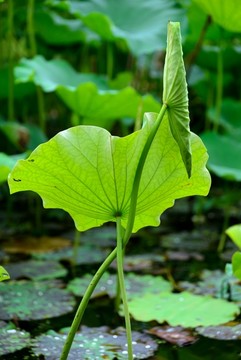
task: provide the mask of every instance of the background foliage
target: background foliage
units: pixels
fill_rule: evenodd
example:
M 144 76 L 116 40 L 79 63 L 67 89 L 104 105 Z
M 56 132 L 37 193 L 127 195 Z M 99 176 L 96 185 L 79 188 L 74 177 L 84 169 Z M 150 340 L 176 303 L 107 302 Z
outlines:
M 1 27 L 0 32 L 0 129 L 0 194 L 3 204 L 9 207 L 9 195 L 5 180 L 17 159 L 26 157 L 29 152 L 61 130 L 80 124 L 97 125 L 105 128 L 113 134 L 122 136 L 140 128 L 144 112 L 149 111 L 159 111 L 161 102 L 164 52 L 166 45 L 166 29 L 168 20 L 180 21 L 182 30 L 184 57 L 189 88 L 191 128 L 200 135 L 208 149 L 210 157 L 208 165 L 213 174 L 213 183 L 219 190 L 225 187 L 226 193 L 241 179 L 240 166 L 241 107 L 240 102 L 240 65 L 241 57 L 240 24 L 241 6 L 238 0 L 224 1 L 218 7 L 215 0 L 172 0 L 167 2 L 163 0 L 133 1 L 122 0 L 118 4 L 113 0 L 66 1 L 52 0 L 27 0 L 19 2 L 8 0 L 0 4 Z M 196 202 L 196 211 L 204 211 L 214 206 L 220 206 L 219 198 L 215 194 L 203 203 Z M 234 197 L 226 195 L 222 207 L 228 210 L 240 200 L 240 194 Z

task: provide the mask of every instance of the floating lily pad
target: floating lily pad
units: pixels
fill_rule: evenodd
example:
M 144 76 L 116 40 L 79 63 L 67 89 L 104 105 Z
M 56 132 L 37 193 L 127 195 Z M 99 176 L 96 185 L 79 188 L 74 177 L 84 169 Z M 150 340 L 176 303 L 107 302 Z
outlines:
M 64 277 L 67 273 L 67 269 L 62 266 L 62 265 L 55 261 L 44 261 L 31 260 L 22 262 L 14 263 L 10 263 L 6 266 L 8 271 L 11 275 L 11 279 L 28 278 L 34 280 L 43 280 L 52 279 L 60 277 Z
M 200 296 L 185 292 L 178 294 L 168 293 L 154 294 L 144 294 L 140 297 L 131 299 L 129 302 L 129 311 L 134 318 L 139 321 L 151 321 L 155 320 L 160 323 L 166 322 L 173 326 L 191 327 L 217 325 L 222 324 L 235 318 L 239 313 L 239 308 L 236 304 L 220 299 L 215 299 L 209 296 Z
M 73 345 L 68 356 L 68 360 L 85 359 L 110 359 L 127 360 L 127 354 L 126 335 L 124 330 L 122 329 L 111 330 L 107 327 L 92 328 L 82 327 L 80 332 L 76 334 Z M 51 330 L 49 333 L 40 336 L 33 340 L 33 351 L 37 356 L 42 355 L 47 360 L 55 360 L 60 358 L 61 351 L 67 335 L 59 334 Z M 153 355 L 158 346 L 148 335 L 134 331 L 132 332 L 133 342 L 133 350 L 136 359 L 146 359 Z
M 23 330 L 19 330 L 8 324 L 4 324 L 3 322 L 0 322 L 0 356 L 6 355 L 22 349 L 29 346 L 30 342 L 30 334 L 27 332 Z
M 83 247 L 83 244 L 96 247 L 104 247 L 108 248 L 111 247 L 111 248 L 116 246 L 116 228 L 113 226 L 103 226 L 100 228 L 94 228 L 80 234 L 80 242 Z
M 237 279 L 233 276 L 228 276 L 220 270 L 216 270 L 212 271 L 208 270 L 204 270 L 201 275 L 201 280 L 194 284 L 186 281 L 179 282 L 179 286 L 183 289 L 193 293 L 193 294 L 204 295 L 208 294 L 220 298 L 230 299 L 236 302 L 241 303 L 241 287 L 238 283 Z
M 52 252 L 37 254 L 36 253 L 35 258 L 42 259 L 42 260 L 69 261 L 70 263 L 74 261 L 75 265 L 94 264 L 98 264 L 103 262 L 107 256 L 109 254 L 105 251 L 94 247 L 86 246 L 80 246 L 75 250 L 73 247 L 60 250 Z M 75 252 L 76 250 L 76 254 L 75 256 Z
M 6 283 L 0 283 L 0 319 L 5 320 L 15 319 L 24 320 L 35 320 L 52 318 L 74 311 L 75 299 L 67 290 L 59 288 L 64 285 L 60 282 L 48 281 L 43 282 L 21 281 L 15 282 L 11 281 Z
M 199 232 L 195 232 L 195 231 L 191 233 L 187 231 L 182 231 L 177 233 L 173 232 L 169 234 L 165 235 L 162 236 L 161 243 L 164 248 L 171 249 L 176 249 L 188 251 L 202 251 L 207 250 L 210 246 L 210 241 L 211 241 L 215 239 L 216 240 L 213 235 L 213 238 L 211 233 L 206 242 L 206 235 Z
M 149 271 L 153 270 L 154 266 L 154 264 L 157 264 L 164 263 L 164 256 L 158 254 L 154 254 L 148 253 L 150 254 L 142 254 L 125 256 L 124 261 L 124 270 L 127 271 L 139 271 L 143 270 L 145 271 Z M 114 261 L 111 265 L 111 267 L 116 269 L 117 265 L 116 261 Z
M 239 324 L 240 325 L 230 326 L 226 325 L 205 327 L 206 328 L 200 327 L 199 327 L 195 330 L 201 335 L 210 338 L 218 340 L 241 340 L 241 325 Z
M 172 286 L 169 282 L 165 280 L 160 276 L 142 275 L 137 275 L 132 273 L 126 274 L 125 280 L 127 295 L 130 300 L 132 297 L 141 296 L 147 293 L 155 294 L 156 293 L 160 293 L 160 291 L 172 291 Z M 93 293 L 92 297 L 97 297 L 107 295 L 112 298 L 116 296 L 116 291 L 117 287 L 116 280 L 116 275 L 112 275 L 105 273 L 98 284 Z M 77 296 L 83 296 L 86 289 L 92 279 L 92 275 L 88 274 L 83 277 L 74 279 L 69 283 L 68 288 L 70 290 Z

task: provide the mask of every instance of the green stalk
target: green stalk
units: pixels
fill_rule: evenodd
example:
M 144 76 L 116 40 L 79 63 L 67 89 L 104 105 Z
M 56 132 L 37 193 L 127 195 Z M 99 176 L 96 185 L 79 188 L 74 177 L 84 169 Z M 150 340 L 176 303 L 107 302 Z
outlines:
M 35 56 L 37 52 L 37 48 L 36 44 L 34 28 L 34 17 L 33 19 L 34 13 L 34 4 L 35 0 L 30 0 L 28 1 L 27 12 L 27 30 L 29 42 L 30 55 L 31 57 Z
M 216 109 L 215 120 L 213 128 L 214 131 L 217 132 L 219 127 L 221 114 L 222 101 L 223 93 L 223 53 L 222 49 L 221 34 L 220 36 L 220 45 L 219 50 L 217 56 L 217 79 L 216 102 Z M 221 33 L 221 28 L 220 31 Z
M 136 208 L 140 179 L 147 155 L 156 134 L 163 118 L 167 107 L 166 103 L 162 107 L 160 112 L 152 129 L 145 145 L 142 152 L 137 168 L 133 184 L 132 191 L 129 214 L 128 219 L 127 225 L 122 242 L 122 247 L 124 248 L 128 242 L 130 238 L 134 224 Z M 94 290 L 100 279 L 109 266 L 116 257 L 117 253 L 117 248 L 115 248 L 109 255 L 97 271 L 91 281 L 80 303 L 73 321 L 68 335 L 61 354 L 60 360 L 66 360 L 68 356 L 75 335 L 79 327 L 85 310 L 92 294 Z
M 114 61 L 113 54 L 113 46 L 111 42 L 108 42 L 107 45 L 107 75 L 109 80 L 111 80 L 113 76 L 113 69 L 114 63 L 113 59 Z
M 8 59 L 9 63 L 8 70 L 8 120 L 13 121 L 14 119 L 14 75 L 13 71 L 14 67 L 13 60 L 13 53 L 12 49 L 13 45 L 13 1 L 9 0 L 8 5 L 7 23 L 8 27 L 7 37 L 8 43 Z
M 35 0 L 28 0 L 27 15 L 27 30 L 29 42 L 29 52 L 31 57 L 34 57 L 37 53 L 37 48 L 35 36 L 34 21 L 34 14 Z M 37 86 L 37 98 L 38 108 L 39 124 L 42 131 L 45 132 L 46 128 L 45 113 L 44 99 L 43 92 L 40 86 Z
M 132 340 L 131 325 L 129 312 L 128 307 L 127 297 L 124 278 L 123 265 L 123 241 L 121 232 L 122 232 L 121 222 L 121 218 L 117 216 L 116 220 L 117 226 L 117 261 L 118 277 L 121 295 L 121 298 L 123 303 L 123 307 L 125 319 L 126 331 L 128 350 L 128 360 L 133 360 L 133 353 Z
M 91 282 L 90 282 L 77 310 L 72 324 L 61 354 L 60 359 L 61 360 L 66 360 L 68 356 L 75 335 L 78 330 L 81 321 L 85 310 L 87 306 L 91 296 L 94 290 L 100 279 L 109 266 L 115 258 L 117 253 L 117 248 L 115 248 L 109 255 L 102 264 L 93 277 Z
M 161 109 L 155 122 L 152 128 L 148 138 L 146 142 L 140 157 L 137 167 L 134 180 L 133 182 L 132 193 L 131 197 L 129 213 L 126 229 L 123 242 L 126 245 L 132 233 L 132 231 L 134 224 L 136 209 L 138 194 L 141 177 L 145 162 L 150 148 L 152 143 L 161 123 L 167 108 L 167 104 L 163 104 Z

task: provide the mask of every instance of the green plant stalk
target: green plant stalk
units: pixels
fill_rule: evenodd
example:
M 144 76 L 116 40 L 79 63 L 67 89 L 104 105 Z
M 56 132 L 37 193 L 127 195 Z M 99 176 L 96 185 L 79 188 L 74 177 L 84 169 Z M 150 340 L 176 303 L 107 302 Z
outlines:
M 116 257 L 117 252 L 117 248 L 115 248 L 108 256 L 97 271 L 93 277 L 91 282 L 90 282 L 80 303 L 70 329 L 60 357 L 60 360 L 66 360 L 68 356 L 75 335 L 79 327 L 85 310 L 87 306 L 91 296 L 94 290 L 100 279 L 106 270 L 112 262 Z
M 224 219 L 222 228 L 222 232 L 221 233 L 219 242 L 217 250 L 219 254 L 220 253 L 224 250 L 224 248 L 226 243 L 226 239 L 227 237 L 226 232 L 225 232 L 228 227 L 230 218 L 230 206 L 226 206 L 224 210 Z
M 34 57 L 37 53 L 37 48 L 35 36 L 34 21 L 34 14 L 35 0 L 30 0 L 28 1 L 27 14 L 27 30 L 29 42 L 29 52 L 31 57 Z M 38 113 L 39 119 L 39 124 L 42 131 L 45 132 L 46 128 L 45 113 L 44 98 L 42 90 L 38 85 L 36 90 L 37 92 Z
M 213 128 L 214 131 L 217 132 L 219 127 L 221 114 L 221 110 L 223 93 L 223 54 L 221 40 L 220 41 L 220 46 L 219 51 L 217 55 L 217 79 L 216 102 L 216 109 L 215 120 Z
M 126 228 L 123 241 L 124 245 L 126 245 L 132 233 L 132 231 L 135 219 L 136 208 L 139 188 L 142 173 L 147 156 L 152 143 L 161 123 L 165 113 L 167 109 L 167 104 L 163 104 L 154 125 L 153 126 L 144 147 L 139 160 L 136 171 L 134 180 L 133 182 L 131 199 L 130 204 L 129 214 Z
M 30 55 L 31 57 L 35 56 L 37 52 L 37 48 L 36 44 L 34 28 L 34 17 L 33 19 L 34 13 L 34 4 L 35 0 L 30 0 L 28 1 L 27 12 L 27 30 L 29 42 Z
M 113 68 L 114 64 L 113 51 L 113 46 L 111 42 L 108 42 L 107 45 L 107 75 L 109 80 L 111 80 L 113 76 Z
M 120 288 L 122 303 L 123 301 L 123 307 L 125 319 L 126 332 L 128 349 L 128 360 L 133 360 L 133 353 L 132 340 L 131 325 L 129 312 L 128 307 L 127 296 L 126 292 L 124 276 L 123 267 L 123 241 L 121 232 L 122 232 L 121 222 L 121 218 L 117 216 L 116 220 L 117 228 L 117 261 L 118 279 Z
M 8 12 L 7 17 L 8 31 L 7 35 L 8 45 L 8 59 L 9 63 L 8 70 L 8 120 L 13 121 L 14 119 L 14 75 L 13 71 L 14 67 L 13 60 L 13 53 L 12 49 L 13 43 L 13 1 L 9 0 L 8 5 Z
M 132 189 L 132 193 L 129 213 L 127 225 L 123 238 L 122 243 L 124 249 L 129 240 L 132 233 L 135 217 L 137 200 L 140 181 L 142 171 L 144 167 L 145 161 L 152 143 L 160 125 L 168 105 L 163 104 L 159 114 L 147 140 L 140 157 L 137 167 Z M 109 255 L 102 264 L 93 277 L 80 303 L 73 321 L 68 335 L 61 354 L 60 360 L 66 360 L 70 351 L 74 337 L 79 327 L 85 310 L 92 294 L 100 279 L 109 266 L 116 257 L 117 253 L 117 248 L 115 248 Z

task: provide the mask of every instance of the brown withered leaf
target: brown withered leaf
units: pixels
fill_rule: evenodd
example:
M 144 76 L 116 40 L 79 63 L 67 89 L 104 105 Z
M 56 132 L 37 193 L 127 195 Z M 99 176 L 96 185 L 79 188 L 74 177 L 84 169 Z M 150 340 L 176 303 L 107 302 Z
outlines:
M 194 343 L 198 340 L 198 336 L 194 335 L 192 331 L 184 328 L 180 326 L 173 327 L 171 326 L 165 325 L 163 326 L 157 326 L 152 328 L 147 331 L 148 333 L 156 336 L 170 343 L 181 347 L 184 346 L 190 345 Z
M 5 252 L 10 253 L 17 253 L 26 254 L 41 253 L 61 249 L 70 246 L 71 242 L 70 240 L 59 237 L 47 237 L 49 236 L 36 237 L 28 236 L 30 237 L 17 238 L 10 240 L 3 245 Z

